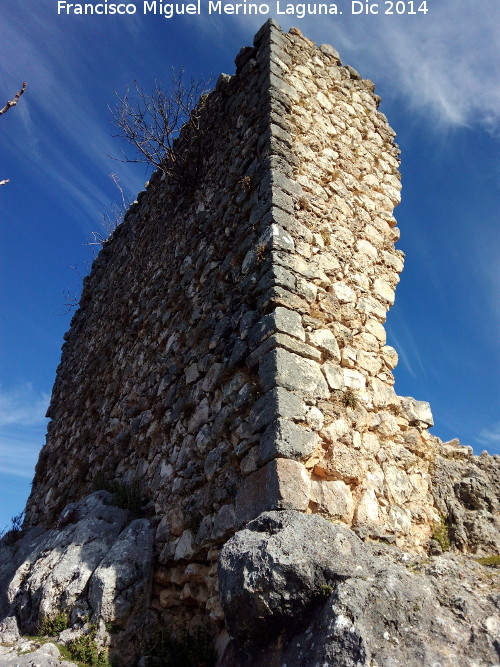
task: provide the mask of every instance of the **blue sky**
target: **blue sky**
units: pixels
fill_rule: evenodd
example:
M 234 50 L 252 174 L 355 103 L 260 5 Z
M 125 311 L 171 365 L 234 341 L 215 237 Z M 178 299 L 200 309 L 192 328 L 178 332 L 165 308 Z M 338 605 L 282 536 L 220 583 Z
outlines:
M 209 16 L 202 0 L 202 16 L 166 18 L 142 14 L 142 2 L 136 0 L 138 11 L 134 16 L 57 16 L 57 0 L 2 0 L 0 11 L 0 106 L 14 95 L 24 80 L 29 85 L 18 106 L 0 118 L 0 179 L 9 178 L 11 183 L 0 188 L 1 270 L 0 393 L 0 528 L 23 508 L 46 427 L 44 416 L 69 319 L 63 293 L 76 294 L 93 258 L 94 247 L 85 245 L 101 228 L 102 216 L 120 197 L 109 174 L 116 174 L 129 199 L 143 187 L 148 175 L 141 166 L 123 164 L 109 158 L 121 152 L 108 109 L 135 79 L 147 90 L 156 78 L 169 82 L 171 67 L 184 66 L 188 74 L 217 77 L 220 72 L 232 73 L 234 56 L 252 37 L 266 16 Z M 426 15 L 350 15 L 351 2 L 339 0 L 340 16 L 296 18 L 276 15 L 274 0 L 269 11 L 285 30 L 294 25 L 315 42 L 333 44 L 343 59 L 373 81 L 402 151 L 403 201 L 396 211 L 407 261 L 387 325 L 390 341 L 399 352 L 400 362 L 395 372 L 397 393 L 430 401 L 436 424 L 433 432 L 445 440 L 456 437 L 479 452 L 500 453 L 499 374 L 500 283 L 499 186 L 500 102 L 499 47 L 500 3 L 496 0 L 428 0 Z

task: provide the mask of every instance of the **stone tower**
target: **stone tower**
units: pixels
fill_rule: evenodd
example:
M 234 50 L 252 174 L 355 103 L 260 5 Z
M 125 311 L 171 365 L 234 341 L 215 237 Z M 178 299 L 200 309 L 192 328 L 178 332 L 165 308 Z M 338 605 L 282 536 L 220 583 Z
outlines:
M 234 76 L 222 75 L 202 108 L 200 138 L 180 144 L 184 162 L 196 168 L 196 181 L 176 182 L 156 172 L 96 259 L 65 341 L 48 415 L 51 419 L 26 512 L 28 526 L 56 527 L 66 506 L 97 489 L 116 486 L 140 489 L 143 509 L 154 527 L 154 583 L 150 606 L 161 622 L 209 615 L 216 623 L 223 618 L 217 592 L 216 560 L 221 546 L 240 528 L 266 510 L 292 510 L 321 515 L 354 531 L 364 539 L 381 540 L 415 552 L 424 548 L 455 492 L 436 494 L 431 483 L 443 456 L 457 461 L 456 479 L 463 461 L 472 461 L 472 451 L 455 443 L 444 444 L 427 432 L 433 422 L 429 404 L 395 394 L 393 373 L 398 353 L 386 343 L 384 324 L 403 266 L 404 254 L 394 246 L 400 235 L 392 212 L 400 199 L 399 152 L 372 83 L 341 62 L 332 46 L 317 46 L 293 29 L 286 35 L 270 20 L 237 56 Z M 462 547 L 467 544 L 469 529 L 462 527 Z

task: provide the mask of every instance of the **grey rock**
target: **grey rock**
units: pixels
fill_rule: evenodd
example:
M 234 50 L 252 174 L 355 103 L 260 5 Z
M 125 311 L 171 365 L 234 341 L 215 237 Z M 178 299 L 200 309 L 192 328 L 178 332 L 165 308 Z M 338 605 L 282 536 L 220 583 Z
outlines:
M 0 622 L 0 644 L 13 644 L 18 640 L 20 635 L 17 620 L 14 616 L 8 616 Z
M 256 517 L 263 512 L 276 509 L 294 509 L 305 512 L 309 503 L 311 481 L 304 466 L 299 462 L 283 458 L 279 458 L 271 461 L 263 467 L 244 478 L 238 490 L 236 497 L 236 517 L 237 525 L 240 526 Z
M 221 507 L 214 521 L 213 528 L 213 535 L 214 539 L 218 539 L 226 537 L 233 531 L 236 523 L 235 509 L 233 504 L 226 504 Z
M 50 642 L 38 647 L 26 642 L 23 644 L 20 643 L 11 647 L 0 647 L 0 664 L 4 667 L 12 666 L 13 667 L 78 667 L 75 663 L 67 661 L 61 660 L 59 651 L 55 645 Z M 18 655 L 18 651 L 24 652 Z M 28 653 L 24 653 L 27 649 Z
M 221 667 L 266 667 L 271 664 L 277 667 L 324 667 L 328 665 L 343 667 L 378 665 L 386 667 L 421 667 L 426 664 L 447 667 L 488 667 L 498 664 L 498 632 L 500 617 L 491 588 L 490 574 L 478 564 L 461 556 L 447 554 L 427 561 L 423 556 L 410 556 L 393 547 L 377 544 L 364 544 L 353 532 L 313 515 L 284 511 L 263 513 L 227 542 L 219 555 L 219 576 L 221 599 L 231 640 L 220 663 Z
M 274 458 L 280 457 L 299 460 L 303 459 L 310 455 L 315 448 L 319 439 L 316 433 L 300 425 L 298 425 L 286 419 L 278 419 L 269 426 L 261 437 L 260 454 L 260 459 L 264 464 Z
M 252 409 L 251 418 L 251 422 L 255 431 L 259 431 L 275 419 L 284 418 L 292 420 L 304 420 L 306 413 L 306 406 L 301 398 L 281 387 L 275 387 L 259 398 Z
M 321 353 L 315 348 L 289 335 L 281 333 L 277 333 L 270 336 L 249 355 L 246 361 L 249 367 L 253 367 L 257 365 L 262 358 L 270 351 L 278 347 L 285 349 L 302 357 L 318 361 L 321 359 Z
M 32 528 L 10 548 L 0 548 L 0 618 L 6 631 L 16 632 L 9 618 L 16 617 L 20 632 L 35 634 L 41 618 L 52 616 L 66 609 L 71 615 L 70 622 L 76 622 L 82 614 L 92 610 L 98 611 L 105 607 L 107 616 L 112 616 L 111 607 L 120 612 L 120 621 L 125 622 L 127 613 L 131 614 L 135 604 L 134 596 L 140 597 L 146 587 L 144 571 L 152 565 L 152 535 L 148 520 L 133 521 L 127 528 L 131 517 L 130 512 L 108 504 L 112 494 L 100 491 L 64 508 L 58 523 L 61 528 L 44 531 L 41 527 Z M 113 574 L 104 578 L 106 570 L 113 570 Z M 141 591 L 134 582 L 141 581 Z M 100 587 L 93 582 L 102 581 Z
M 353 564 L 362 560 L 363 546 L 361 540 L 349 531 L 335 526 L 315 515 L 305 515 L 292 511 L 263 513 L 224 545 L 219 558 L 219 587 L 228 630 L 231 637 L 244 640 L 268 637 L 278 633 L 286 626 L 292 625 L 313 609 L 316 602 L 324 597 L 323 588 L 339 580 L 352 575 Z M 358 577 L 369 572 L 361 566 Z
M 252 348 L 256 347 L 266 338 L 272 334 L 280 332 L 297 338 L 302 341 L 305 341 L 305 333 L 302 324 L 300 314 L 282 307 L 277 307 L 273 312 L 263 317 L 249 332 L 249 343 Z
M 325 398 L 329 397 L 329 390 L 319 364 L 312 360 L 302 358 L 295 354 L 281 348 L 277 348 L 268 353 L 261 361 L 259 365 L 259 375 L 265 392 L 277 385 L 291 391 L 296 391 L 306 397 L 318 397 Z
M 449 535 L 452 544 L 463 551 L 487 555 L 500 552 L 500 502 L 498 496 L 500 469 L 500 457 L 486 454 L 479 456 L 463 456 L 461 451 L 456 452 L 444 443 L 438 443 L 438 449 L 432 469 L 432 492 L 435 504 L 442 516 L 446 516 Z
M 106 556 L 100 563 L 93 573 L 89 581 L 88 599 L 91 607 L 97 615 L 105 621 L 123 625 L 140 604 L 147 603 L 153 553 L 153 535 L 148 519 L 137 519 L 130 524 L 119 536 Z
M 257 290 L 261 292 L 271 289 L 272 287 L 279 286 L 288 290 L 294 292 L 296 285 L 295 276 L 288 270 L 280 266 L 272 266 L 271 269 L 266 272 L 259 281 L 257 285 Z

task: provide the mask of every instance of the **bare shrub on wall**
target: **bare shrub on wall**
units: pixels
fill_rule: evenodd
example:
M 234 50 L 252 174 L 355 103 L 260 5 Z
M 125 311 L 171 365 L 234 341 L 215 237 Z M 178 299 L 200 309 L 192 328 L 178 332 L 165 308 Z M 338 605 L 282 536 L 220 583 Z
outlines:
M 123 151 L 122 161 L 133 163 L 144 163 L 158 168 L 174 181 L 181 185 L 192 184 L 196 179 L 202 158 L 200 137 L 202 132 L 200 121 L 205 105 L 209 83 L 205 80 L 184 82 L 184 70 L 173 71 L 170 87 L 166 88 L 160 82 L 156 82 L 152 91 L 148 93 L 135 82 L 132 95 L 129 90 L 123 98 L 117 95 L 118 103 L 115 109 L 111 109 L 114 121 L 120 132 L 118 136 L 131 145 L 133 150 L 131 154 Z

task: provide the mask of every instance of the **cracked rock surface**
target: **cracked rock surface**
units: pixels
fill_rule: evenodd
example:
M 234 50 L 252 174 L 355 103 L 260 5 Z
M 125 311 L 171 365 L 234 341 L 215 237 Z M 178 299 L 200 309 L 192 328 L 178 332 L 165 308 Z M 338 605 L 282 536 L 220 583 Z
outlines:
M 321 667 L 325 665 L 397 667 L 416 667 L 439 664 L 443 667 L 489 667 L 500 664 L 500 595 L 497 572 L 461 555 L 446 554 L 432 558 L 406 553 L 395 547 L 378 543 L 364 543 L 350 530 L 317 516 L 291 511 L 263 513 L 227 542 L 220 555 L 219 570 L 221 597 L 231 640 L 222 659 L 222 667 L 239 666 Z
M 27 650 L 36 649 L 40 657 L 29 654 L 35 662 L 24 662 L 16 657 L 16 651 L 23 651 L 23 634 L 36 634 L 41 621 L 65 612 L 69 627 L 58 636 L 60 641 L 70 640 L 83 633 L 91 621 L 98 629 L 97 638 L 101 646 L 109 644 L 105 623 L 116 625 L 119 641 L 131 641 L 131 635 L 138 635 L 138 618 L 144 613 L 149 597 L 153 552 L 153 538 L 149 520 L 144 518 L 134 519 L 130 511 L 111 505 L 112 495 L 106 491 L 98 491 L 64 508 L 54 528 L 45 530 L 40 526 L 33 527 L 11 544 L 0 544 L 0 643 L 10 645 L 12 656 L 1 654 L 0 664 L 13 664 L 46 666 L 60 664 L 58 656 L 43 657 L 42 653 L 47 650 L 48 643 L 39 648 L 30 644 Z

